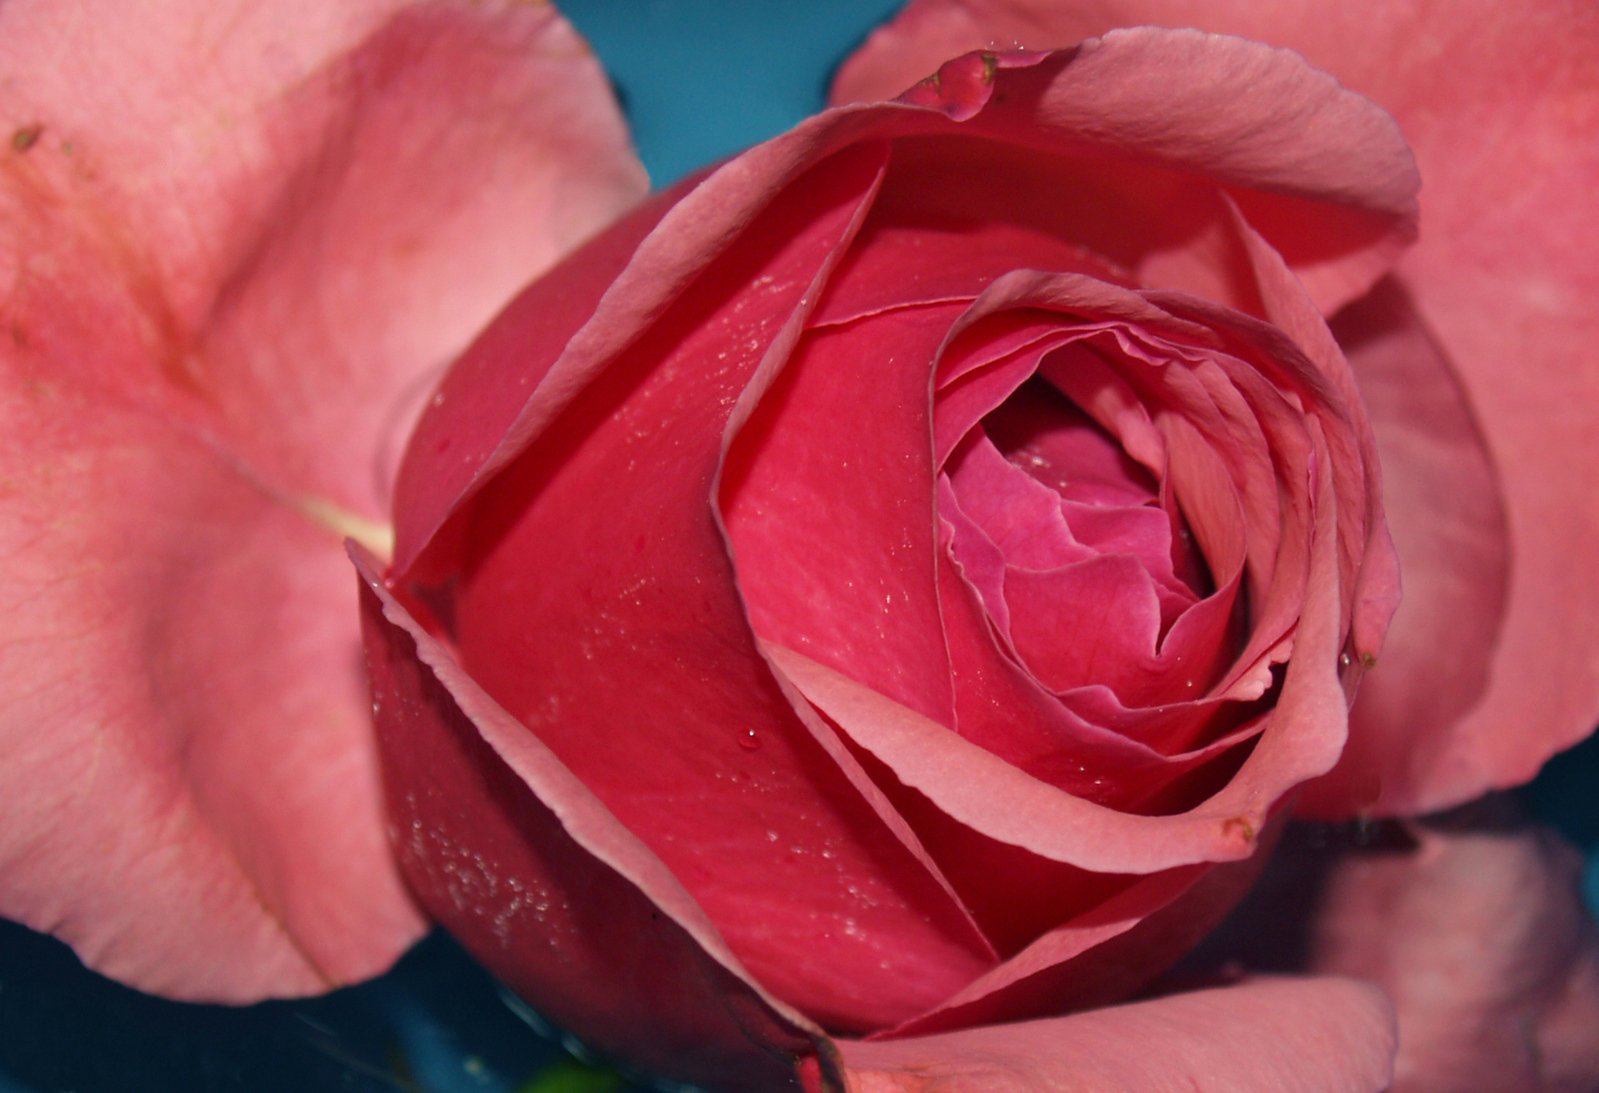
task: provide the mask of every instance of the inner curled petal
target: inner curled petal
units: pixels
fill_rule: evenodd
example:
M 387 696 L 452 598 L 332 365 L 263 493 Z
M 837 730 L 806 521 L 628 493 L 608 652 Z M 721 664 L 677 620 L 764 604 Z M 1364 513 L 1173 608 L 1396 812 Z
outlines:
M 1099 683 L 1122 693 L 1142 693 L 1144 678 L 1159 671 L 1159 646 L 1168 629 L 1207 593 L 1209 576 L 1157 477 L 1052 385 L 1034 376 L 1016 388 L 962 437 L 942 469 L 939 510 L 952 531 L 950 551 L 982 601 L 1001 643 L 1046 689 L 1059 693 Z

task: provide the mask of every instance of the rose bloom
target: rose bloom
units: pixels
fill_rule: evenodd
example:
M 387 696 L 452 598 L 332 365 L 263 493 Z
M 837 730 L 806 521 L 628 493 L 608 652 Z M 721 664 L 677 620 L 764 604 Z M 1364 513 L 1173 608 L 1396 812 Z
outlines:
M 1592 12 L 1552 4 L 1504 26 L 1399 4 L 1336 15 L 1295 5 L 916 3 L 845 65 L 832 110 L 648 202 L 596 65 L 553 10 L 512 4 L 164 5 L 157 19 L 15 1 L 0 7 L 9 153 L 0 206 L 9 229 L 3 385 L 8 634 L 0 909 L 71 941 L 90 964 L 151 992 L 230 1001 L 318 990 L 381 970 L 431 914 L 535 1006 L 600 1049 L 711 1088 L 934 1088 L 1589 1089 L 1599 1077 L 1599 965 L 1564 847 L 1488 806 L 1383 829 L 1382 845 L 1330 854 L 1326 828 L 1290 829 L 1254 900 L 1206 955 L 1152 986 L 1251 886 L 1288 818 L 1417 817 L 1519 782 L 1589 729 L 1598 704 L 1592 543 L 1594 260 L 1583 244 L 1599 97 L 1583 63 L 1599 37 Z M 357 669 L 345 535 L 359 567 L 372 704 Z M 1210 975 L 1217 958 L 1294 977 Z M 392 493 L 397 441 L 424 400 Z M 435 375 L 499 311 L 430 395 Z

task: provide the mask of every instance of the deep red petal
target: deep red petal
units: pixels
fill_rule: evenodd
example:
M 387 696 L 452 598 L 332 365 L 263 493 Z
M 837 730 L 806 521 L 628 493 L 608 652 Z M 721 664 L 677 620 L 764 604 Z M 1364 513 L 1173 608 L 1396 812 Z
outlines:
M 756 986 L 681 883 L 552 753 L 487 696 L 381 586 L 372 559 L 358 555 L 369 671 L 395 844 L 406 878 L 431 912 L 541 1015 L 563 1026 L 582 1029 L 590 1048 L 623 1055 L 661 1077 L 754 1091 L 786 1085 L 795 1058 L 817 1055 L 820 1030 Z
M 878 1027 L 922 1009 L 989 964 L 989 951 L 953 898 L 835 754 L 820 745 L 762 659 L 735 584 L 735 572 L 714 504 L 726 435 L 785 365 L 837 251 L 854 232 L 881 170 L 881 149 L 869 143 L 821 163 L 723 252 L 711 275 L 689 287 L 666 318 L 615 361 L 464 510 L 467 550 L 451 558 L 440 539 L 434 564 L 455 574 L 444 624 L 471 676 L 559 757 L 683 881 L 754 976 L 779 996 L 820 1020 L 844 1027 Z
M 897 310 L 807 334 L 777 382 L 730 443 L 720 499 L 741 593 L 761 639 L 811 651 L 827 664 L 942 723 L 953 724 L 952 696 L 937 599 L 931 392 L 934 360 L 960 305 Z

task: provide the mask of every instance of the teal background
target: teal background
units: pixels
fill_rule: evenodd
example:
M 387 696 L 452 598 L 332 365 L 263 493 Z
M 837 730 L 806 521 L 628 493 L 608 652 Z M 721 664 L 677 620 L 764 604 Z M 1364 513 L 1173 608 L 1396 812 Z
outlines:
M 0 923 L 0 1093 L 137 1093 L 141 1091 L 425 1091 L 429 1093 L 606 1093 L 635 1088 L 599 1072 L 546 1070 L 567 1057 L 557 1042 L 533 1031 L 494 983 L 445 937 L 433 935 L 380 980 L 321 999 L 233 1009 L 175 1004 L 147 998 L 87 972 L 64 946 L 9 923 Z M 831 71 L 871 28 L 897 8 L 899 0 L 565 0 L 560 6 L 587 37 L 613 77 L 643 156 L 657 186 L 786 128 L 821 106 Z M 1599 908 L 1599 799 L 1599 743 L 1592 742 L 1555 760 L 1525 796 L 1542 816 L 1559 826 L 1589 854 L 1589 901 Z

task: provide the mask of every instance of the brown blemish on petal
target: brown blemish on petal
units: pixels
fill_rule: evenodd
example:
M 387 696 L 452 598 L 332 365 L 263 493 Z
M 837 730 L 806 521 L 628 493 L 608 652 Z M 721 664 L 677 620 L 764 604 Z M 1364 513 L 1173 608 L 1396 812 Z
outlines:
M 1254 844 L 1257 833 L 1255 826 L 1245 817 L 1233 817 L 1224 821 L 1222 825 L 1223 834 L 1230 838 L 1236 838 L 1247 844 Z
M 21 153 L 26 153 L 38 142 L 44 131 L 44 126 L 38 123 L 17 128 L 11 136 L 11 145 L 14 151 Z
M 40 310 L 62 312 L 61 300 L 74 298 L 80 337 L 84 321 L 102 326 L 94 338 L 129 332 L 169 382 L 190 395 L 206 399 L 204 363 L 196 350 L 194 333 L 173 306 L 154 261 L 133 237 L 129 224 L 106 208 L 106 195 L 85 158 L 77 154 L 70 162 L 24 154 L 39 141 L 45 126 L 38 124 L 15 130 L 10 141 L 15 154 L 0 160 L 0 206 L 23 235 L 14 245 L 10 283 L 0 291 L 13 328 L 39 327 Z M 70 268 L 74 271 L 69 283 L 60 271 Z M 93 321 L 86 317 L 95 308 L 101 309 Z
M 983 74 L 982 79 L 985 84 L 992 83 L 995 77 L 998 67 L 998 58 L 996 54 L 989 52 L 985 52 L 980 55 L 983 66 Z

